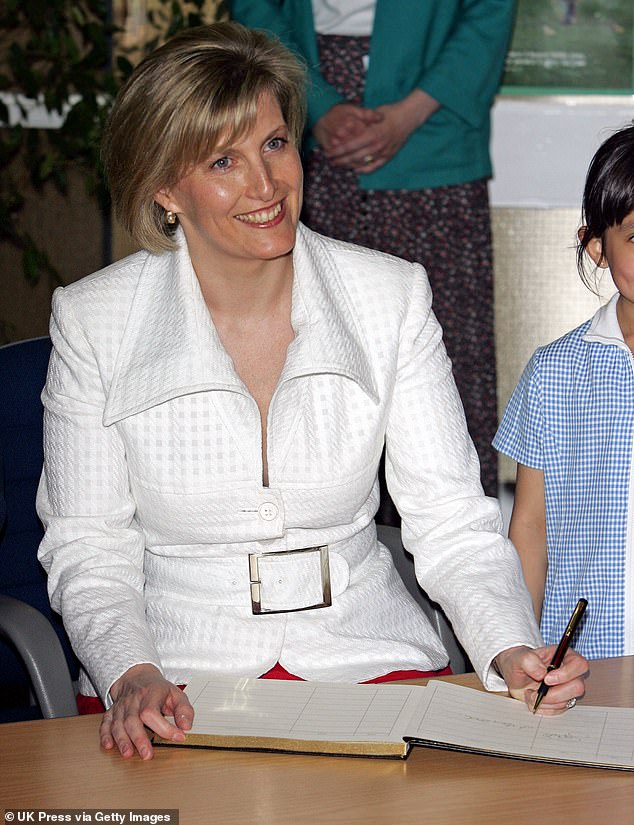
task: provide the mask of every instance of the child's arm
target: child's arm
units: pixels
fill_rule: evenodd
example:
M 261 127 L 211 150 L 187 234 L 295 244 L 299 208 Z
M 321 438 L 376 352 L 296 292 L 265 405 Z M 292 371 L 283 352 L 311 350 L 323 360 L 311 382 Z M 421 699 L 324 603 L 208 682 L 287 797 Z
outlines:
M 547 564 L 544 476 L 542 470 L 518 464 L 514 502 L 509 529 L 509 535 L 519 554 L 525 579 L 533 601 L 536 618 L 540 620 L 545 587 Z

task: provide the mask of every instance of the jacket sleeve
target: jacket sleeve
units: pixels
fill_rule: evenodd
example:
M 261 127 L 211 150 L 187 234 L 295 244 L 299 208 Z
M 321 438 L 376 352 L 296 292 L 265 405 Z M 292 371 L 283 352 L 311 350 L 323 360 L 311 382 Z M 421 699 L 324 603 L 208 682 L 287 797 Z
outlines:
M 515 0 L 464 0 L 462 14 L 435 63 L 424 72 L 416 85 L 474 127 L 479 127 L 488 116 L 493 99 L 499 87 L 514 20 Z
M 478 459 L 467 429 L 463 410 L 443 343 L 441 329 L 431 309 L 431 291 L 422 267 L 416 267 L 408 313 L 402 328 L 397 373 L 386 433 L 386 481 L 401 515 L 404 546 L 413 554 L 418 580 L 431 599 L 441 604 L 483 683 L 490 688 L 501 687 L 500 679 L 489 670 L 492 659 L 502 650 L 521 644 L 536 648 L 542 644 L 515 547 L 502 534 L 502 520 L 497 500 L 485 497 L 480 484 Z
M 105 393 L 97 362 L 81 327 L 74 318 L 63 289 L 54 293 L 51 327 L 53 346 L 47 381 L 42 397 L 44 408 L 44 466 L 37 497 L 38 513 L 46 529 L 38 557 L 47 572 L 51 604 L 62 616 L 73 647 L 100 696 L 109 704 L 108 692 L 112 683 L 132 665 L 147 662 L 160 666 L 160 661 L 145 620 L 143 563 L 144 541 L 135 520 L 135 506 L 130 490 L 124 449 L 115 427 L 102 426 Z
M 345 100 L 333 86 L 325 81 L 319 70 L 316 46 L 313 55 L 308 47 L 308 40 L 315 37 L 310 0 L 306 0 L 302 7 L 310 18 L 303 21 L 303 25 L 299 23 L 296 14 L 288 10 L 289 3 L 284 4 L 281 0 L 230 0 L 229 7 L 232 19 L 251 28 L 260 29 L 273 33 L 289 48 L 306 63 L 308 75 L 307 91 L 308 113 L 308 124 L 310 128 L 333 106 Z

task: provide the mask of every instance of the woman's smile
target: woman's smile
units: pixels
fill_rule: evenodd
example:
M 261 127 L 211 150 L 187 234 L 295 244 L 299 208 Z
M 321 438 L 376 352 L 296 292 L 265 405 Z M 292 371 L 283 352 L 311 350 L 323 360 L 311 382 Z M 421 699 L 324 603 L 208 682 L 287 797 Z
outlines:
M 263 227 L 265 226 L 276 225 L 283 219 L 284 202 L 280 201 L 268 209 L 249 213 L 236 215 L 236 219 L 245 223 Z

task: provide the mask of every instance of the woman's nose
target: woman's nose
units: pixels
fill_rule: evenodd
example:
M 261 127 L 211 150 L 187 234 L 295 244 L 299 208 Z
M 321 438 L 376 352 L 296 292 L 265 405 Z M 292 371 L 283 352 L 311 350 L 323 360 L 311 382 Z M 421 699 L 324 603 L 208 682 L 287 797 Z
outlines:
M 275 190 L 275 185 L 272 173 L 267 163 L 262 160 L 253 166 L 250 173 L 250 193 L 252 196 L 265 201 L 271 200 Z

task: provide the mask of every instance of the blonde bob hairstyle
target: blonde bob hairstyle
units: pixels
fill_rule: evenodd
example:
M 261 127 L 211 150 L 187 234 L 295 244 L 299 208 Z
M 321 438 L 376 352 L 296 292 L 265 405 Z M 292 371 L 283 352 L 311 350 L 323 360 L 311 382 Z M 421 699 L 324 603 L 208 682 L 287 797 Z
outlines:
M 174 227 L 167 224 L 165 210 L 153 199 L 160 190 L 174 185 L 197 164 L 209 157 L 221 139 L 231 141 L 248 132 L 255 122 L 258 100 L 263 93 L 270 93 L 278 102 L 292 140 L 299 146 L 305 121 L 305 70 L 296 57 L 276 39 L 233 22 L 220 22 L 183 31 L 153 52 L 138 65 L 118 94 L 106 125 L 102 147 L 102 155 L 115 213 L 122 225 L 140 246 L 156 253 L 175 249 Z

